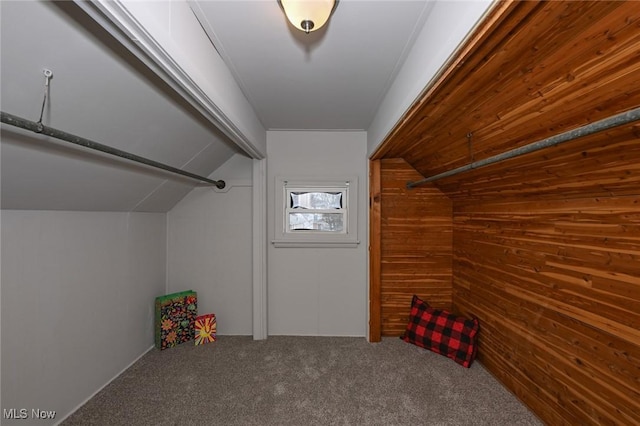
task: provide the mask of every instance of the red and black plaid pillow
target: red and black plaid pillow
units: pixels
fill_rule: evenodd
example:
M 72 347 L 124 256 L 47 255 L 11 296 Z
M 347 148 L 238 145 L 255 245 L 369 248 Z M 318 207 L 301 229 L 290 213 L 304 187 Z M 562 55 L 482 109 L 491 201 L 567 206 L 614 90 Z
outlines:
M 405 341 L 448 357 L 468 369 L 475 358 L 477 346 L 477 336 L 479 329 L 479 323 L 477 319 L 468 319 L 457 316 L 444 310 L 437 310 L 432 308 L 425 302 L 414 294 L 412 301 L 409 323 L 404 334 L 401 338 Z

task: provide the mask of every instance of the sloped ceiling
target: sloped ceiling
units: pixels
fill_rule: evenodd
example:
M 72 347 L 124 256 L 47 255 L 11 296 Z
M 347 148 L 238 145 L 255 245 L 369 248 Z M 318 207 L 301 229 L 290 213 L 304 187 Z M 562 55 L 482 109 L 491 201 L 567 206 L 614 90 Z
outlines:
M 49 97 L 43 116 L 43 124 L 206 177 L 239 150 L 221 132 L 204 119 L 166 85 L 92 21 L 71 2 L 1 2 L 1 110 L 36 122 L 39 118 L 44 94 L 44 68 L 53 70 Z M 2 209 L 25 209 L 166 212 L 198 183 L 123 160 L 109 157 L 2 124 L 1 163 Z
M 640 10 L 635 2 L 518 2 L 504 3 L 486 20 L 487 24 L 472 37 L 466 50 L 443 77 L 418 101 L 375 154 L 374 158 L 403 158 L 425 177 L 436 175 L 640 107 Z M 451 197 L 473 203 L 475 198 L 508 197 L 516 194 L 537 197 L 574 197 L 637 194 L 640 183 L 639 145 L 640 123 L 634 122 L 625 125 L 485 168 L 480 168 L 436 181 L 435 185 Z
M 367 130 L 381 101 L 400 69 L 435 3 L 429 0 L 393 1 L 341 1 L 325 26 L 316 31 L 306 34 L 292 27 L 275 0 L 271 1 L 202 1 L 192 0 L 190 4 L 210 38 L 226 62 L 256 111 L 266 129 L 348 129 Z
M 207 177 L 235 153 L 250 152 L 251 158 L 263 158 L 238 140 L 238 134 L 250 142 L 267 140 L 265 129 L 375 130 L 367 145 L 376 147 L 386 133 L 490 4 L 487 0 L 452 3 L 427 0 L 341 1 L 327 28 L 307 36 L 290 28 L 276 1 L 196 1 L 150 2 L 93 0 L 93 2 L 1 2 L 1 111 L 35 121 L 39 118 L 44 92 L 44 68 L 54 71 L 43 119 L 45 125 Z M 1 128 L 1 208 L 12 209 L 167 212 L 197 183 L 69 145 L 3 124 Z M 133 20 L 149 34 L 169 62 L 182 65 L 188 79 L 195 81 L 196 96 L 208 97 L 207 107 L 224 105 L 220 121 L 212 120 L 205 109 L 150 63 L 150 51 L 132 49 L 145 43 L 125 28 Z M 107 10 L 113 5 L 131 21 L 115 22 Z M 417 40 L 432 47 L 426 54 L 413 48 Z

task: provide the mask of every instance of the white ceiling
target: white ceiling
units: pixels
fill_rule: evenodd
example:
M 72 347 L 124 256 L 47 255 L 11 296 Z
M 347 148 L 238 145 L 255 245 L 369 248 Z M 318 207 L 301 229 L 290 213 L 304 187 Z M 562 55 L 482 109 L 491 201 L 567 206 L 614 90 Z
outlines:
M 266 129 L 368 129 L 379 105 L 397 73 L 434 4 L 430 0 L 392 1 L 375 1 L 341 0 L 327 26 L 307 35 L 291 26 L 275 0 L 262 0 L 208 1 L 196 0 L 189 3 L 218 51 L 224 59 Z

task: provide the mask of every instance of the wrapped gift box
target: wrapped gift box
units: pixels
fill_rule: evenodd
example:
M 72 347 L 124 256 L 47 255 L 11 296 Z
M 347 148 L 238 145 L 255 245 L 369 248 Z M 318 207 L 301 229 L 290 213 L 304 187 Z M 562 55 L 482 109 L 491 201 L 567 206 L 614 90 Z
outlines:
M 155 299 L 155 344 L 157 348 L 163 350 L 194 339 L 195 331 L 195 322 L 197 315 L 197 293 L 191 290 L 160 296 Z
M 215 314 L 205 314 L 197 317 L 195 321 L 195 345 L 200 345 L 216 341 L 216 333 L 217 323 Z

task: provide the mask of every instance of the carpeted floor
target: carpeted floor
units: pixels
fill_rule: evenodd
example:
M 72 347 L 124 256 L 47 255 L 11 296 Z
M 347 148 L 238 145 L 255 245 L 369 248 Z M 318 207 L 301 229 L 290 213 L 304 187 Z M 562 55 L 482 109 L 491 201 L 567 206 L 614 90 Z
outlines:
M 218 341 L 202 346 L 186 344 L 164 351 L 152 350 L 65 421 L 65 425 L 423 425 L 541 425 L 540 421 L 477 362 L 468 370 L 449 359 L 406 343 L 397 338 L 386 338 L 380 343 L 368 343 L 364 338 L 272 336 L 263 341 L 254 341 L 250 337 L 220 336 Z

